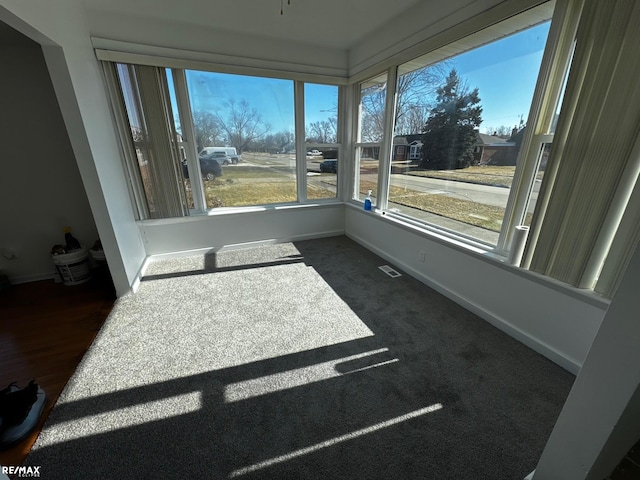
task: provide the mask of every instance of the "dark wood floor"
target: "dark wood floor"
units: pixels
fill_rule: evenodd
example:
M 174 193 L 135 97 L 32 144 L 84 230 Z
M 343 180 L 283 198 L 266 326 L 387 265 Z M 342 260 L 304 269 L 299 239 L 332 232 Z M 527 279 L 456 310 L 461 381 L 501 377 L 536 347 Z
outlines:
M 22 387 L 34 378 L 47 394 L 48 400 L 39 426 L 26 440 L 11 449 L 0 452 L 0 465 L 19 465 L 23 462 L 38 434 L 46 417 L 112 308 L 114 300 L 112 289 L 99 278 L 81 285 L 67 286 L 51 281 L 42 281 L 12 286 L 0 292 L 0 389 L 15 381 Z

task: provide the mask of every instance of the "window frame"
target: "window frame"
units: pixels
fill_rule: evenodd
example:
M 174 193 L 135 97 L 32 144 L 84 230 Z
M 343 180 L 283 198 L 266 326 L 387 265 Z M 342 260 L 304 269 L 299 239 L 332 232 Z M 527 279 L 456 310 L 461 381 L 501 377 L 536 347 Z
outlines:
M 500 259 L 506 260 L 510 252 L 515 226 L 520 225 L 525 217 L 539 164 L 540 150 L 544 144 L 552 142 L 554 136 L 549 131 L 559 100 L 570 62 L 582 1 L 560 0 L 550 0 L 528 8 L 535 8 L 548 3 L 553 6 L 550 28 L 536 84 L 527 122 L 533 128 L 527 128 L 525 138 L 518 156 L 516 170 L 505 209 L 502 226 L 495 244 L 434 224 L 388 209 L 388 200 L 395 112 L 395 99 L 399 67 L 414 58 L 422 57 L 467 37 L 462 34 L 450 42 L 437 43 L 430 49 L 419 50 L 411 49 L 413 56 L 401 55 L 383 70 L 368 71 L 366 79 L 360 81 L 355 86 L 387 73 L 387 105 L 385 111 L 385 128 L 383 135 L 384 156 L 380 157 L 376 209 L 387 216 L 413 225 L 426 231 L 431 231 L 457 242 L 461 242 L 474 249 L 480 247 Z M 500 31 L 500 23 L 505 22 L 512 24 L 519 14 L 511 13 L 482 27 L 476 23 L 468 33 L 468 37 L 474 37 L 489 29 Z M 359 185 L 359 163 L 355 157 L 354 168 L 354 188 Z M 362 205 L 356 190 L 351 197 L 351 203 Z M 357 112 L 354 130 L 358 134 L 360 111 L 354 108 Z M 362 144 L 354 143 L 354 156 L 357 156 L 357 147 Z
M 189 177 L 198 179 L 192 185 L 194 208 L 189 210 L 188 215 L 214 215 L 220 212 L 239 212 L 256 208 L 303 205 L 310 203 L 335 203 L 344 201 L 343 175 L 337 175 L 336 196 L 332 198 L 307 200 L 307 192 L 304 107 L 304 85 L 308 83 L 329 85 L 338 87 L 337 124 L 338 134 L 337 143 L 326 145 L 338 150 L 341 155 L 345 152 L 342 132 L 344 123 L 346 78 L 315 75 L 306 75 L 246 67 L 233 68 L 198 62 L 191 62 L 162 57 L 143 56 L 122 52 L 96 50 L 96 55 L 102 62 L 106 87 L 110 95 L 114 118 L 121 139 L 124 165 L 131 179 L 129 183 L 132 204 L 136 212 L 138 220 L 149 220 L 150 216 L 146 205 L 146 196 L 139 180 L 139 173 L 135 172 L 135 153 L 128 147 L 132 142 L 131 133 L 126 131 L 126 108 L 117 94 L 121 87 L 116 74 L 111 72 L 120 64 L 130 64 L 156 67 L 165 70 L 165 75 L 171 74 L 174 82 L 175 98 L 182 127 L 182 146 L 186 155 Z M 286 80 L 293 82 L 294 126 L 296 138 L 296 199 L 291 201 L 216 208 L 207 208 L 203 182 L 201 177 L 196 147 L 186 76 L 186 70 L 192 70 Z M 346 172 L 344 165 L 338 167 L 341 171 Z
M 298 134 L 296 137 L 296 154 L 300 156 L 301 160 L 297 161 L 301 170 L 300 174 L 304 179 L 299 191 L 298 202 L 304 204 L 312 203 L 316 204 L 329 203 L 340 201 L 344 197 L 341 192 L 343 183 L 341 171 L 346 172 L 344 165 L 346 162 L 344 158 L 346 150 L 343 147 L 343 129 L 345 124 L 343 111 L 345 107 L 344 97 L 346 88 L 338 86 L 336 113 L 336 143 L 324 143 L 306 142 L 305 87 L 306 84 L 317 84 L 321 82 L 296 82 L 300 84 L 297 91 L 301 101 L 295 104 L 300 107 L 300 111 L 296 110 L 296 122 L 300 122 L 300 126 L 296 123 L 296 132 L 300 131 L 305 132 L 301 137 L 300 145 L 298 145 Z M 315 148 L 329 148 L 337 150 L 338 154 L 338 158 L 336 176 L 336 196 L 318 199 L 308 199 L 308 187 L 306 167 L 306 152 L 310 149 Z M 333 85 L 325 83 L 323 85 Z
M 264 62 L 250 62 L 244 65 L 223 64 L 215 61 L 171 57 L 175 52 L 159 47 L 145 47 L 144 53 L 140 53 L 140 46 L 119 42 L 116 50 L 110 50 L 112 41 L 93 38 L 97 58 L 107 63 L 131 63 L 156 66 L 184 73 L 186 69 L 290 80 L 294 81 L 294 98 L 296 141 L 296 170 L 297 200 L 293 202 L 209 209 L 203 208 L 204 200 L 194 201 L 196 208 L 189 213 L 208 215 L 225 212 L 231 213 L 262 206 L 297 205 L 312 203 L 350 203 L 361 206 L 358 190 L 360 177 L 357 153 L 359 147 L 376 145 L 380 147 L 376 209 L 391 217 L 395 215 L 402 221 L 414 225 L 422 231 L 431 231 L 475 248 L 480 244 L 486 252 L 493 252 L 498 257 L 506 258 L 510 249 L 512 227 L 520 223 L 526 210 L 537 169 L 536 145 L 548 142 L 548 131 L 528 129 L 529 139 L 528 156 L 523 162 L 528 168 L 518 166 L 505 211 L 503 226 L 496 245 L 482 242 L 475 238 L 387 210 L 393 143 L 393 123 L 398 72 L 398 67 L 411 60 L 480 32 L 486 28 L 495 28 L 500 22 L 509 21 L 520 13 L 548 2 L 532 0 L 523 5 L 515 1 L 504 2 L 468 20 L 418 42 L 349 77 L 293 72 L 282 69 L 264 68 Z M 339 148 L 341 161 L 338 166 L 338 184 L 335 198 L 307 200 L 305 160 L 306 148 L 304 130 L 304 86 L 305 82 L 339 86 L 338 103 L 338 143 L 329 146 Z M 557 101 L 552 92 L 558 93 L 568 65 L 568 52 L 575 36 L 582 0 L 555 0 L 550 31 L 527 124 L 534 125 Z M 361 83 L 383 75 L 387 75 L 383 137 L 380 143 L 360 142 L 358 128 Z M 132 201 L 140 219 L 147 218 L 136 188 L 135 175 L 131 175 Z M 192 170 L 198 167 L 197 154 L 190 162 Z M 107 79 L 108 90 L 114 88 Z M 186 149 L 189 163 L 190 149 Z M 124 130 L 119 126 L 121 137 Z M 125 158 L 127 148 L 123 148 Z

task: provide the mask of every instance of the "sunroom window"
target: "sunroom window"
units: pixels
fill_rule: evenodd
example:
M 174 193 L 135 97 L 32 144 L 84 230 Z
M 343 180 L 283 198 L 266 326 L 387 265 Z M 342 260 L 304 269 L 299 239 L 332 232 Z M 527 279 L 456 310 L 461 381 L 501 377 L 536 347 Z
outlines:
M 387 94 L 387 75 L 383 74 L 360 84 L 359 93 L 359 104 L 358 127 L 355 146 L 355 159 L 354 198 L 362 202 L 371 190 L 373 203 L 376 204 L 381 155 L 383 146 L 385 127 L 385 110 Z
M 482 34 L 476 34 L 398 66 L 393 141 L 391 152 L 388 200 L 386 210 L 493 246 L 497 245 L 516 169 L 521 160 L 520 149 L 528 124 L 529 112 L 550 26 L 551 5 L 546 5 L 521 16 L 520 20 L 511 18 L 501 26 L 493 26 Z
M 206 208 L 213 208 L 293 202 L 297 201 L 293 81 L 289 80 L 187 70 L 186 77 L 199 160 L 205 165 L 217 162 L 221 168 L 221 174 L 205 182 Z M 238 155 L 241 161 L 233 160 Z
M 239 207 L 336 199 L 338 194 L 337 166 L 341 153 L 339 125 L 339 86 L 308 83 L 299 80 L 104 62 L 109 88 L 112 94 L 132 184 L 132 192 L 140 218 L 167 218 L 231 207 Z M 296 112 L 300 112 L 301 121 L 296 123 Z M 296 138 L 303 138 L 300 146 Z

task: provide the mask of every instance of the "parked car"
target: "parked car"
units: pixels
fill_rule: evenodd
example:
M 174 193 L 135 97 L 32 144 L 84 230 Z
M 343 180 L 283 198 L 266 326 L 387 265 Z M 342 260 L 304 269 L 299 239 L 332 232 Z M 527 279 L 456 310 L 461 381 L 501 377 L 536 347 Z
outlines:
M 222 168 L 216 160 L 199 157 L 201 173 L 204 179 L 209 180 L 213 180 L 218 177 L 222 176 Z M 183 174 L 184 178 L 189 178 L 188 170 L 187 165 L 185 160 L 182 163 Z
M 325 173 L 337 173 L 337 159 L 327 159 L 320 163 L 320 172 Z
M 225 166 L 231 164 L 232 162 L 231 158 L 223 152 L 217 152 L 217 151 L 206 155 L 202 155 L 198 158 L 203 158 L 207 160 L 211 160 L 216 161 L 219 165 L 223 165 Z
M 214 153 L 227 155 L 229 157 L 232 164 L 236 164 L 242 161 L 240 156 L 237 152 L 236 148 L 232 147 L 204 147 L 198 155 L 203 156 L 209 155 Z
M 316 149 L 315 149 L 307 152 L 307 156 L 321 156 L 322 154 L 323 153 Z

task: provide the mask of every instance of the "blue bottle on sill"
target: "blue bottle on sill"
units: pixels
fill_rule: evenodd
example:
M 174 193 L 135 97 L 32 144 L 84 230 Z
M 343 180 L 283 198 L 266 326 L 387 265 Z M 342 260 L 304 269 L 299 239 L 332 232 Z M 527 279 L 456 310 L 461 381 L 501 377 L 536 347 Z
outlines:
M 364 201 L 364 210 L 367 211 L 371 211 L 372 209 L 372 203 L 371 196 L 372 190 L 369 190 L 367 196 Z

